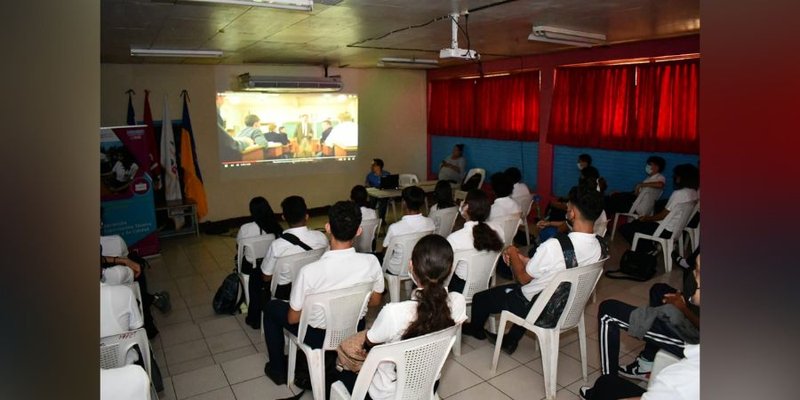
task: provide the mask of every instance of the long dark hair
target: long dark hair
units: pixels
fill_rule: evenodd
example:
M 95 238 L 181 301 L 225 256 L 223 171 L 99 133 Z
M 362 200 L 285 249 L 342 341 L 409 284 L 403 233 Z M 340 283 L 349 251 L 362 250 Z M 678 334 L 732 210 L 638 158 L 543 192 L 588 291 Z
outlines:
M 262 232 L 274 234 L 276 237 L 281 234 L 283 230 L 278 221 L 269 203 L 264 197 L 258 196 L 250 200 L 249 207 L 251 216 Z
M 350 198 L 354 203 L 360 207 L 365 207 L 370 208 L 368 200 L 368 193 L 366 189 L 363 185 L 355 185 L 351 190 L 350 194 Z
M 490 227 L 485 222 L 489 217 L 491 209 L 491 204 L 486 193 L 481 190 L 471 190 L 467 195 L 464 202 L 468 206 L 467 211 L 470 221 L 478 222 L 473 228 L 473 245 L 478 252 L 484 250 L 495 251 L 500 251 L 504 245 L 502 238 Z
M 442 209 L 456 206 L 454 205 L 452 187 L 449 182 L 444 180 L 439 180 L 436 185 L 433 194 L 434 199 L 438 209 Z
M 423 335 L 453 326 L 455 322 L 451 315 L 451 311 L 448 301 L 448 293 L 444 286 L 444 282 L 451 270 L 454 258 L 452 247 L 444 237 L 435 234 L 431 234 L 419 239 L 412 252 L 413 275 L 418 279 L 421 286 L 414 294 L 414 298 L 417 302 L 417 318 L 408 326 L 401 339 L 408 339 Z

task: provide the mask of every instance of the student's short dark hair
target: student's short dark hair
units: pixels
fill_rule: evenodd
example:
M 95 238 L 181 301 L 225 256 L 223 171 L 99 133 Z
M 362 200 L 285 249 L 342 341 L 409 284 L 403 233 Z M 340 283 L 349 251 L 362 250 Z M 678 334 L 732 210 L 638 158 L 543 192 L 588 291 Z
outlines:
M 522 176 L 521 172 L 518 168 L 514 167 L 510 167 L 505 170 L 505 173 L 511 180 L 514 185 L 522 180 Z
M 439 180 L 436 185 L 433 193 L 433 197 L 438 209 L 442 209 L 451 207 L 455 206 L 455 202 L 453 200 L 453 194 L 452 187 L 449 181 L 443 180 Z
M 578 160 L 584 162 L 586 162 L 588 166 L 591 166 L 592 164 L 592 158 L 589 154 L 585 153 L 578 155 Z
M 420 188 L 416 186 L 410 186 L 403 189 L 401 193 L 404 202 L 409 210 L 414 211 L 420 211 L 425 201 L 425 192 Z
M 334 238 L 340 241 L 351 241 L 356 235 L 362 219 L 361 211 L 358 205 L 351 201 L 339 201 L 329 208 L 328 214 L 331 233 Z
M 494 173 L 490 178 L 491 185 L 496 197 L 506 197 L 512 194 L 513 188 L 513 184 L 510 178 L 503 172 Z
M 253 114 L 250 114 L 245 117 L 244 122 L 246 126 L 251 127 L 255 124 L 255 123 L 260 121 L 259 117 Z
M 384 162 L 382 159 L 378 158 L 374 158 L 373 161 L 374 164 L 378 166 L 379 166 L 382 170 L 384 166 Z
M 456 144 L 455 147 L 459 149 L 459 151 L 463 153 L 464 149 L 464 144 Z
M 307 213 L 307 207 L 305 201 L 301 196 L 294 195 L 286 198 L 281 202 L 283 217 L 289 225 L 295 225 L 303 221 Z
M 366 189 L 363 185 L 356 185 L 351 189 L 350 196 L 350 200 L 354 202 L 357 206 L 362 207 L 368 207 L 368 193 Z
M 673 170 L 673 178 L 674 182 L 679 176 L 681 182 L 675 182 L 675 189 L 690 188 L 695 189 L 699 188 L 699 171 L 697 167 L 692 164 L 679 164 Z
M 647 159 L 646 164 L 653 164 L 657 166 L 659 170 L 659 172 L 663 172 L 666 166 L 666 160 L 663 158 L 659 156 L 651 156 Z
M 584 219 L 594 222 L 599 217 L 603 211 L 604 205 L 603 195 L 595 189 L 597 187 L 587 183 L 576 186 L 571 189 L 569 193 L 569 202 L 579 210 Z

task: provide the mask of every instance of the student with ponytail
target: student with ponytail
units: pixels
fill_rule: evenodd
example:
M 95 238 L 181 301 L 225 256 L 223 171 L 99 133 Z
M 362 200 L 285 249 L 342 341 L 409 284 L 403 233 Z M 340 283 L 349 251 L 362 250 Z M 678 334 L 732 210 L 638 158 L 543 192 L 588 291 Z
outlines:
M 409 275 L 417 286 L 410 300 L 397 303 L 388 303 L 381 310 L 371 328 L 367 332 L 364 348 L 367 352 L 375 345 L 413 338 L 444 329 L 467 320 L 465 298 L 459 293 L 448 293 L 444 285 L 453 262 L 453 250 L 445 238 L 431 233 L 419 240 L 413 250 L 409 270 Z M 368 398 L 376 400 L 393 398 L 396 388 L 396 369 L 392 362 L 384 362 L 378 367 L 368 391 Z M 357 374 L 344 370 L 340 375 L 340 379 L 351 392 L 357 376 Z
M 502 238 L 503 233 L 501 228 L 485 222 L 490 216 L 491 203 L 486 193 L 480 190 L 472 190 L 467 194 L 459 212 L 466 221 L 463 228 L 450 234 L 447 239 L 455 252 L 462 250 L 492 251 L 497 252 L 501 251 L 504 245 Z M 448 287 L 449 291 L 462 293 L 467 279 L 467 267 L 465 262 L 459 262 Z

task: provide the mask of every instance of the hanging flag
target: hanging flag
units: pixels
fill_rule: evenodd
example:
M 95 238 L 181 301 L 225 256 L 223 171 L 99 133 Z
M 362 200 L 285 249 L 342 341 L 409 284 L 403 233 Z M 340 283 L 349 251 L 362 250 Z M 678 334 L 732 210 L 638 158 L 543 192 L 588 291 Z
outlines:
M 173 132 L 167 104 L 168 100 L 165 95 L 164 102 L 164 111 L 162 119 L 161 148 L 161 163 L 164 167 L 165 198 L 167 202 L 174 201 L 181 201 L 182 198 L 178 173 L 178 167 L 176 157 L 175 137 Z M 175 224 L 175 230 L 180 230 L 184 224 L 184 216 L 173 217 Z
M 180 145 L 181 146 L 180 157 L 180 162 L 183 173 L 183 183 L 186 199 L 196 202 L 198 219 L 202 219 L 208 212 L 207 200 L 197 159 L 196 150 L 188 109 L 188 94 L 185 90 L 182 92 L 183 100 L 183 104 Z
M 162 188 L 161 174 L 162 170 L 160 162 L 159 151 L 155 138 L 154 125 L 149 100 L 149 90 L 145 90 L 144 111 L 144 122 L 147 126 L 144 137 L 145 145 L 147 150 L 147 154 L 151 162 L 150 173 L 153 178 L 154 176 L 154 184 L 156 189 L 159 190 Z
M 128 103 L 126 120 L 126 124 L 129 125 L 135 125 L 135 114 L 132 102 L 132 95 L 136 93 L 131 89 L 125 92 L 128 94 Z

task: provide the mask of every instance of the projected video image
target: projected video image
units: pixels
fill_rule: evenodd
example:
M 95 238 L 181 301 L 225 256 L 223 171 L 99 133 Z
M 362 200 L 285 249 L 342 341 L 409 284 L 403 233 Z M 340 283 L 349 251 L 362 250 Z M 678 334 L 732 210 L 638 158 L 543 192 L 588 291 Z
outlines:
M 217 93 L 217 112 L 220 147 L 220 158 L 224 167 L 241 167 L 264 163 L 285 163 L 310 162 L 324 159 L 355 160 L 358 148 L 358 133 L 357 122 L 358 100 L 355 94 L 283 94 L 240 92 Z

